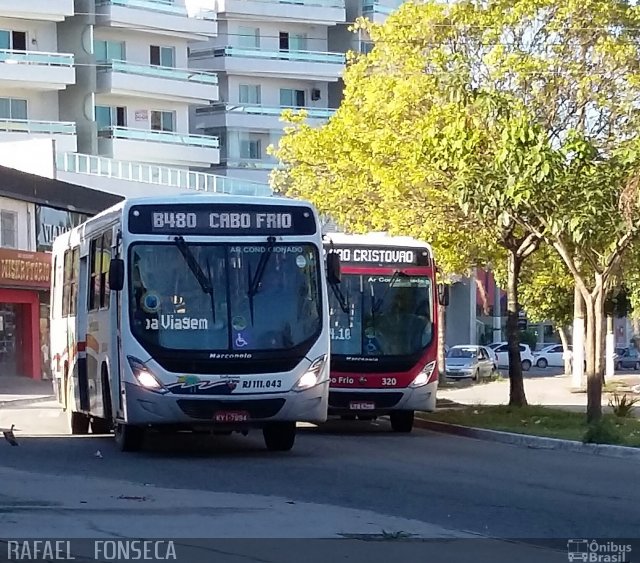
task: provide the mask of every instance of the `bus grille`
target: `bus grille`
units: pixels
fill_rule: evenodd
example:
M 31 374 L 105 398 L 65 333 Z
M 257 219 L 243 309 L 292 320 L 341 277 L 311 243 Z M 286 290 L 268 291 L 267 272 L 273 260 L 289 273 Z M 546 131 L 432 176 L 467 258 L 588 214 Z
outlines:
M 329 407 L 349 409 L 349 403 L 352 401 L 366 401 L 373 402 L 377 409 L 393 408 L 402 398 L 403 393 L 379 393 L 357 392 L 330 392 L 329 397 Z
M 276 399 L 267 399 L 240 401 L 200 400 L 182 399 L 177 401 L 178 405 L 185 414 L 191 418 L 200 419 L 212 420 L 216 411 L 247 411 L 251 419 L 269 418 L 276 415 L 281 409 L 285 403 L 285 399 L 278 398 Z

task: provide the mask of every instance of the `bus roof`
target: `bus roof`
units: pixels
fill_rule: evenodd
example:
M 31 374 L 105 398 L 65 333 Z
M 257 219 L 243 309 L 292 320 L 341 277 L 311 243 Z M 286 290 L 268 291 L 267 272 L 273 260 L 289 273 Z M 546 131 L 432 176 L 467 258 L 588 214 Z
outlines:
M 371 232 L 373 233 L 361 234 L 331 233 L 323 235 L 326 243 L 332 242 L 338 246 L 344 245 L 357 246 L 378 246 L 401 247 L 406 247 L 427 248 L 433 256 L 433 251 L 430 244 L 412 237 L 404 236 L 393 236 L 383 232 Z
M 310 206 L 315 210 L 314 205 L 305 200 L 295 199 L 284 196 L 248 196 L 206 192 L 187 192 L 177 194 L 128 198 L 90 218 L 86 222 L 59 236 L 53 242 L 54 252 L 58 247 L 67 248 L 71 241 L 77 241 L 82 234 L 92 232 L 123 216 L 129 208 L 135 205 L 172 204 L 194 204 L 201 203 L 242 204 L 261 205 Z

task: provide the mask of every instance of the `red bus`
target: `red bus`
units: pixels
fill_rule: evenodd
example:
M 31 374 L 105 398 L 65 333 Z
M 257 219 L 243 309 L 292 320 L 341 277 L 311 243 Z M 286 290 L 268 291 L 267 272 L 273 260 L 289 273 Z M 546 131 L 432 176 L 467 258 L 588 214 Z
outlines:
M 438 380 L 437 359 L 437 310 L 440 294 L 444 304 L 448 294 L 438 291 L 433 253 L 429 244 L 407 237 L 394 237 L 383 234 L 352 235 L 333 233 L 324 236 L 326 254 L 335 253 L 340 257 L 340 282 L 331 284 L 329 302 L 330 313 L 331 363 L 329 402 L 329 415 L 339 415 L 346 419 L 371 420 L 388 414 L 393 431 L 411 432 L 414 420 L 414 411 L 435 411 Z

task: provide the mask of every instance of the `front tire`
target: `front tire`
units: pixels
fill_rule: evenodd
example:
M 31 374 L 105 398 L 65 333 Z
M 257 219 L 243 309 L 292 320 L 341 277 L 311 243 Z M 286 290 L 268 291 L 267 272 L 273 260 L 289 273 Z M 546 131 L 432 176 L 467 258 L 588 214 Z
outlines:
M 390 413 L 390 420 L 393 432 L 404 433 L 408 433 L 412 431 L 414 420 L 414 411 L 398 411 Z
M 479 369 L 476 369 L 472 378 L 472 379 L 474 382 L 478 382 L 480 379 L 480 373 Z
M 538 368 L 542 368 L 543 369 L 547 368 L 548 364 L 547 360 L 544 358 L 540 358 L 537 362 L 536 364 Z
M 114 434 L 116 443 L 121 451 L 126 452 L 130 452 L 139 451 L 142 447 L 144 436 L 144 428 L 120 423 L 116 423 Z
M 522 368 L 524 371 L 528 371 L 531 369 L 532 365 L 531 361 L 527 360 L 523 360 L 525 361 L 522 361 Z
M 266 447 L 270 451 L 287 451 L 291 450 L 295 442 L 296 430 L 296 422 L 275 422 L 273 423 L 269 423 L 263 427 L 263 435 Z

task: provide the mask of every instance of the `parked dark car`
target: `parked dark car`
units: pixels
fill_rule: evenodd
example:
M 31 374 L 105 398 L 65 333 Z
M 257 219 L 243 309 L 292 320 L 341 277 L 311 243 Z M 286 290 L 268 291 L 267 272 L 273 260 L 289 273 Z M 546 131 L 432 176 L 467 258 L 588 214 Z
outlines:
M 640 370 L 640 354 L 636 348 L 617 348 L 616 350 L 615 369 L 627 369 Z

